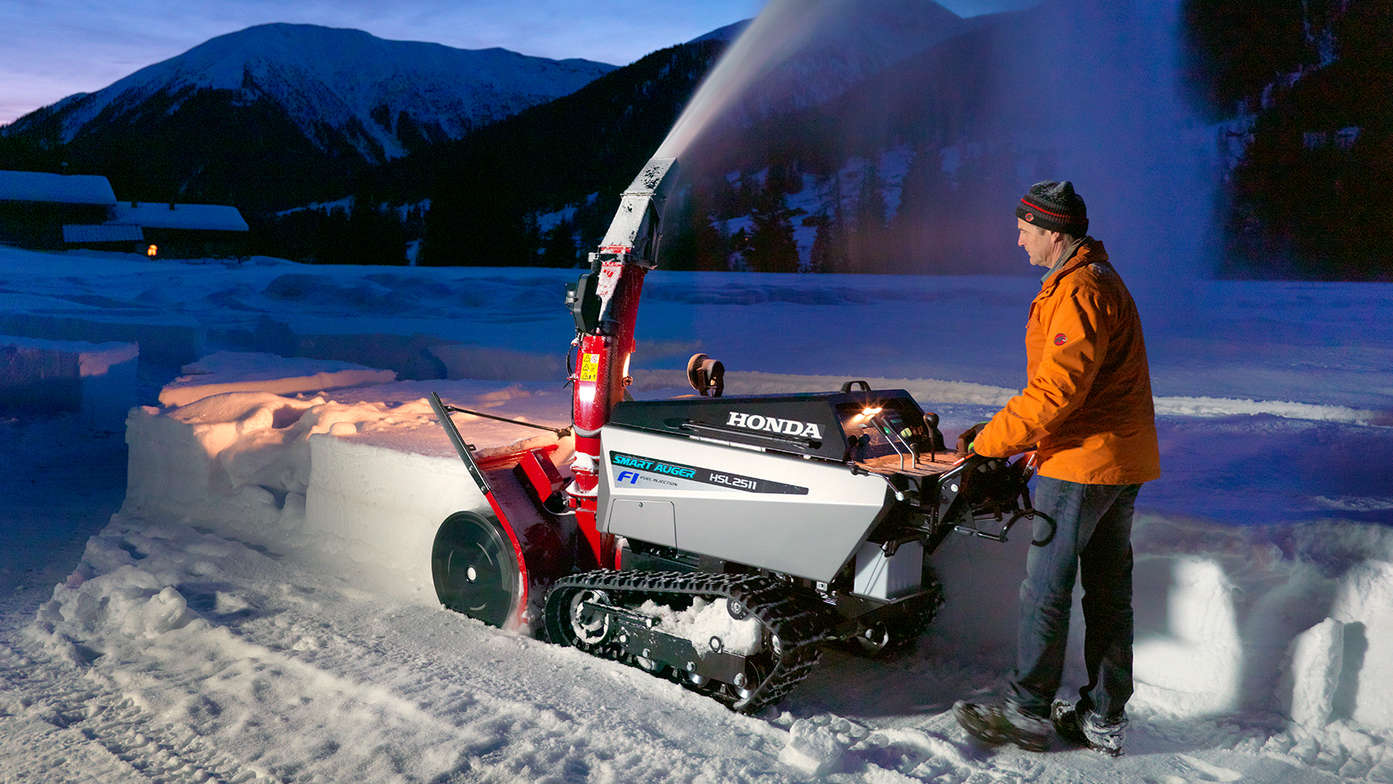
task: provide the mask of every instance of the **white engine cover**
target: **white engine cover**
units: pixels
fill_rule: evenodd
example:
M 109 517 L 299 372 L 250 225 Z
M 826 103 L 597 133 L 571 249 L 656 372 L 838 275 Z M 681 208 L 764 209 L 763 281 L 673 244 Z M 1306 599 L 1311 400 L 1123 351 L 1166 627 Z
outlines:
M 602 455 L 598 526 L 609 533 L 815 580 L 827 582 L 852 558 L 889 504 L 888 487 L 882 476 L 853 474 L 850 467 L 801 458 L 609 425 L 601 431 Z

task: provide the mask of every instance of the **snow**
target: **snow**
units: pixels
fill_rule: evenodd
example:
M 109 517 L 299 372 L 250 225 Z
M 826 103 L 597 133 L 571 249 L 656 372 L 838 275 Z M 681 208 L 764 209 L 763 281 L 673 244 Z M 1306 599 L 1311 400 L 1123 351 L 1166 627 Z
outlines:
M 691 642 L 700 656 L 722 651 L 737 654 L 751 654 L 758 651 L 760 630 L 757 622 L 751 618 L 736 620 L 730 614 L 727 600 L 719 599 L 710 602 L 697 598 L 691 606 L 679 612 L 648 601 L 642 604 L 640 610 L 659 619 L 659 627 Z
M 1289 696 L 1283 700 L 1283 707 L 1296 723 L 1308 727 L 1320 727 L 1329 722 L 1334 710 L 1335 697 L 1343 667 L 1344 625 L 1332 618 L 1327 618 L 1301 634 L 1293 641 L 1290 650 L 1290 665 L 1282 683 L 1282 691 Z
M 159 396 L 160 403 L 166 406 L 181 407 L 203 398 L 234 391 L 259 391 L 280 394 L 318 391 L 395 381 L 396 373 L 333 360 L 291 360 L 262 353 L 220 351 L 184 366 L 181 375 L 164 385 Z
M 26 171 L 5 170 L 0 172 L 0 202 L 16 201 L 51 202 L 74 204 L 115 205 L 115 195 L 106 177 L 98 175 L 66 175 Z
M 81 421 L 85 426 L 118 433 L 123 426 L 126 411 L 136 400 L 138 345 L 130 343 L 110 342 L 96 344 L 73 341 L 58 341 L 0 335 L 0 411 L 41 411 L 70 410 L 78 412 Z
M 132 224 L 147 228 L 243 232 L 248 231 L 248 225 L 236 207 L 227 205 L 121 202 L 115 205 L 112 212 L 112 223 Z
M 303 267 L 268 259 L 178 264 L 107 252 L 51 254 L 0 248 L 0 328 L 6 344 L 90 357 L 94 379 L 130 366 L 123 443 L 73 414 L 51 409 L 0 418 L 0 531 L 0 780 L 147 781 L 1045 781 L 1393 782 L 1393 471 L 1383 457 L 1393 448 L 1393 288 L 1383 284 L 1186 282 L 1186 297 L 1130 271 L 1149 335 L 1165 476 L 1142 490 L 1135 527 L 1136 691 L 1127 756 L 1115 760 L 1063 747 L 1045 755 L 973 745 L 951 719 L 952 700 L 996 694 L 1011 663 L 1017 593 L 1028 537 L 1015 530 L 1006 544 L 952 536 L 932 556 L 948 601 L 918 647 L 897 657 L 870 660 L 836 649 L 780 705 L 749 718 L 643 672 L 472 621 L 437 607 L 428 567 L 434 527 L 449 513 L 483 504 L 425 401 L 430 391 L 459 406 L 554 426 L 568 424 L 570 395 L 562 380 L 573 324 L 560 299 L 575 271 Z M 701 350 L 726 362 L 728 394 L 834 389 L 850 377 L 908 390 L 942 418 L 947 435 L 989 416 L 1021 383 L 1020 325 L 1037 281 L 1029 276 L 917 278 L 678 273 L 657 269 L 646 279 L 632 392 L 642 399 L 681 394 L 686 356 Z M 555 443 L 550 433 L 456 413 L 459 428 L 484 457 L 514 445 Z M 738 626 L 718 602 L 671 619 L 695 641 L 739 645 Z M 1066 692 L 1081 683 L 1080 623 L 1073 624 Z
M 569 222 L 573 220 L 579 206 L 572 204 L 568 204 L 560 209 L 539 214 L 536 218 L 537 228 L 540 234 L 545 234 L 551 231 L 564 222 Z

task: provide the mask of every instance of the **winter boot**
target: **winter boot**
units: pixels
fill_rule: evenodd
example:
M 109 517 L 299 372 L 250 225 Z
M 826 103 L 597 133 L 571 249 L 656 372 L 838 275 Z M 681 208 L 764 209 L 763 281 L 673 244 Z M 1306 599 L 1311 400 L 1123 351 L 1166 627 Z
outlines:
M 1058 699 L 1053 702 L 1051 710 L 1051 721 L 1056 732 L 1065 740 L 1114 757 L 1122 755 L 1127 723 L 1125 715 L 1109 722 L 1091 711 L 1080 716 L 1075 705 L 1065 700 Z
M 1050 739 L 1050 726 L 1046 719 L 1021 712 L 1017 707 L 1009 703 L 984 705 L 959 701 L 953 705 L 954 715 L 961 726 L 971 735 L 983 743 L 994 745 L 1009 743 L 1030 751 L 1044 751 L 1048 746 Z

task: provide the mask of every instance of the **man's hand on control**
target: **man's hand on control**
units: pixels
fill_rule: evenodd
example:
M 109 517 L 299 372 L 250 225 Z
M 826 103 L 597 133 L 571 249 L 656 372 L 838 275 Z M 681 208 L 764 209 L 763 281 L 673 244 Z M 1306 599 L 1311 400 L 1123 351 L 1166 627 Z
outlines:
M 985 422 L 980 422 L 973 425 L 958 436 L 956 447 L 958 454 L 963 455 L 969 454 L 972 450 L 973 444 L 980 431 L 989 423 Z

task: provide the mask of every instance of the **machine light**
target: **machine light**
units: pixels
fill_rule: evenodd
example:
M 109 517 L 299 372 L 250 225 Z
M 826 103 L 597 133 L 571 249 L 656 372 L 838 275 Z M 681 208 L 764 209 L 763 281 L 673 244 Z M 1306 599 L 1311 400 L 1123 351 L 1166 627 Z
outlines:
M 876 407 L 868 406 L 852 417 L 851 422 L 854 425 L 866 422 L 878 415 L 883 410 L 882 407 Z

